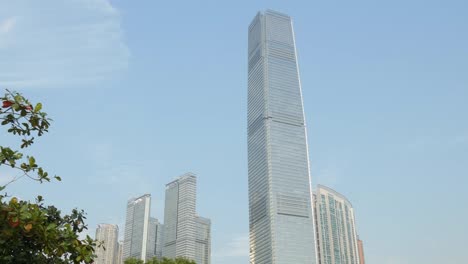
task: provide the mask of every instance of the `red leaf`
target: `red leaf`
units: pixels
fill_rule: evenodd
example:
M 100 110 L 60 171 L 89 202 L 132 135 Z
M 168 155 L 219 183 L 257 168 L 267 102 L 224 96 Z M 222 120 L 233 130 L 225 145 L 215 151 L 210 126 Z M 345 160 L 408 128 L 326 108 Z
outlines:
M 13 106 L 13 102 L 9 101 L 3 101 L 3 105 L 2 106 L 3 108 L 7 108 L 11 106 L 12 104 Z

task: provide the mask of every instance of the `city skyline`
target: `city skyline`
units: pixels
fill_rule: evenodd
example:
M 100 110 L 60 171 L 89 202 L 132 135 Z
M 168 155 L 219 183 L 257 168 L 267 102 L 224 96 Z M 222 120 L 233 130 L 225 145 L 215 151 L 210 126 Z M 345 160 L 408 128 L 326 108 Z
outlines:
M 344 196 L 335 190 L 317 183 L 313 190 L 312 208 L 314 212 L 314 222 L 318 264 L 333 264 L 338 263 L 365 264 L 363 241 L 358 238 L 354 209 L 350 201 Z M 181 211 L 193 215 L 194 224 L 193 228 L 196 232 L 191 232 L 186 229 L 180 233 L 196 234 L 192 237 L 195 242 L 194 247 L 186 247 L 188 241 L 184 241 L 184 249 L 180 251 L 182 256 L 194 259 L 196 263 L 211 264 L 211 223 L 210 219 L 191 214 L 192 210 L 186 210 L 194 206 L 184 206 Z M 116 224 L 100 223 L 96 229 L 95 239 L 104 242 L 105 252 L 101 246 L 96 251 L 97 256 L 96 263 L 108 264 L 116 263 L 120 264 L 123 245 L 118 239 L 118 232 L 119 228 Z M 176 208 L 172 203 L 179 203 L 172 194 L 179 193 L 179 188 L 181 184 L 185 194 L 182 199 L 196 201 L 193 195 L 196 184 L 195 174 L 187 173 L 166 184 L 166 190 L 169 190 L 169 207 Z M 162 258 L 163 239 L 161 235 L 163 226 L 156 217 L 149 217 L 148 229 L 147 259 L 154 257 Z M 151 198 L 150 193 L 139 197 L 130 199 L 128 204 L 133 204 L 137 201 L 142 202 L 142 198 Z M 176 254 L 166 253 L 166 257 L 174 258 Z M 167 242 L 175 247 L 176 240 Z M 187 218 L 187 214 L 183 214 L 180 218 Z M 168 220 L 169 223 L 178 221 Z M 176 225 L 172 228 L 177 230 Z M 186 223 L 181 225 L 187 227 Z M 186 236 L 183 240 L 188 240 Z M 108 246 L 113 243 L 116 245 Z
M 43 102 L 43 108 L 53 120 L 48 135 L 38 138 L 30 151 L 51 175 L 58 174 L 63 182 L 34 184 L 24 178 L 8 186 L 8 193 L 32 202 L 38 194 L 65 213 L 77 208 L 85 210 L 91 237 L 98 223 L 118 223 L 122 234 L 125 221 L 125 206 L 128 199 L 146 193 L 152 193 L 151 215 L 161 217 L 164 210 L 165 183 L 189 170 L 199 174 L 197 212 L 212 219 L 212 262 L 218 264 L 248 263 L 249 243 L 247 161 L 247 78 L 246 29 L 258 10 L 269 8 L 290 15 L 293 19 L 303 92 L 313 184 L 321 183 L 338 191 L 354 203 L 359 234 L 364 243 L 366 263 L 399 264 L 467 263 L 468 259 L 463 253 L 464 239 L 468 234 L 462 223 L 453 220 L 468 218 L 468 213 L 449 201 L 465 201 L 468 197 L 463 187 L 467 185 L 468 125 L 466 121 L 468 89 L 468 47 L 466 1 L 409 1 L 375 2 L 360 0 L 352 2 L 264 1 L 240 1 L 222 3 L 204 0 L 186 3 L 118 0 L 36 1 L 0 1 L 0 87 L 19 91 L 33 102 Z M 3 145 L 17 146 L 17 138 L 0 136 Z M 3 166 L 0 170 L 0 184 L 17 175 L 5 172 Z M 434 208 L 444 208 L 448 214 L 434 214 Z
M 110 230 L 102 231 L 103 227 L 114 227 L 113 231 L 117 230 L 112 238 L 114 244 L 107 253 L 103 248 L 97 248 L 99 263 L 107 264 L 118 263 L 129 258 L 134 258 L 147 261 L 155 257 L 159 259 L 165 257 L 173 259 L 181 257 L 194 260 L 199 264 L 211 264 L 211 219 L 199 216 L 196 211 L 197 176 L 189 172 L 178 177 L 174 180 L 166 184 L 165 212 L 163 218 L 165 223 L 160 223 L 158 219 L 151 215 L 151 193 L 132 198 L 127 201 L 124 241 L 118 242 L 118 226 L 114 224 L 98 224 L 95 239 L 103 240 L 106 245 L 110 243 L 108 237 L 104 236 Z M 109 254 L 115 257 L 109 259 Z

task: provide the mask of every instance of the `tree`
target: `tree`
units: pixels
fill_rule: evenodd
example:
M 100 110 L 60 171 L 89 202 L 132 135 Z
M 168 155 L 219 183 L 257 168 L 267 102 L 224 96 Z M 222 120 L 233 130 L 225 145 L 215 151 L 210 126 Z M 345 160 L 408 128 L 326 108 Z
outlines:
M 125 264 L 144 264 L 143 260 L 138 259 L 134 258 L 129 258 L 125 260 L 124 263 Z
M 84 211 L 75 209 L 68 215 L 62 215 L 60 210 L 53 206 L 45 206 L 42 196 L 38 196 L 35 202 L 23 201 L 0 193 L 0 263 L 10 264 L 35 263 L 41 264 L 92 263 L 94 256 L 94 249 L 96 242 L 87 235 L 85 239 L 80 239 L 79 235 L 86 229 Z M 15 136 L 21 137 L 20 149 L 25 149 L 34 143 L 34 136 L 40 137 L 48 131 L 51 119 L 48 118 L 46 113 L 42 111 L 42 104 L 38 103 L 34 106 L 25 98 L 21 94 L 7 90 L 6 94 L 0 98 L 2 105 L 0 109 L 0 120 L 2 126 L 7 126 L 7 132 Z M 0 187 L 0 191 L 4 190 L 8 185 L 23 177 L 27 177 L 40 183 L 52 180 L 48 173 L 36 163 L 35 157 L 31 156 L 24 157 L 23 153 L 6 146 L 0 146 L 0 167 L 8 167 L 21 173 Z M 62 179 L 58 176 L 53 176 L 57 181 Z
M 141 260 L 133 258 L 126 259 L 123 264 L 196 264 L 195 261 L 187 259 L 187 258 L 178 257 L 174 259 L 166 258 L 158 259 L 157 257 L 153 257 L 145 262 L 145 263 Z

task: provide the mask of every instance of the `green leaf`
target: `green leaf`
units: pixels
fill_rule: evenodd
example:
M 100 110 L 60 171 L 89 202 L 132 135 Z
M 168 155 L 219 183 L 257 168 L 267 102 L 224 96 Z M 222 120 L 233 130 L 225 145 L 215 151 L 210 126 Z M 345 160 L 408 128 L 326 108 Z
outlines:
M 30 158 L 29 156 L 29 164 L 31 167 L 35 165 L 35 158 L 31 156 Z
M 41 103 L 37 103 L 34 109 L 34 110 L 35 113 L 39 112 L 42 108 L 42 104 Z

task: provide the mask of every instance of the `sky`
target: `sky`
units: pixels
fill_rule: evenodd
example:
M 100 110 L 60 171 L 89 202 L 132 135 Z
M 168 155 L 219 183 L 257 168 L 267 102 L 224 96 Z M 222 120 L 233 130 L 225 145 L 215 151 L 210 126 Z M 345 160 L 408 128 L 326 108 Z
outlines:
M 463 0 L 363 1 L 176 1 L 76 0 L 16 1 L 0 0 L 0 88 L 20 91 L 34 102 L 42 102 L 53 121 L 50 132 L 39 139 L 28 151 L 50 172 L 61 176 L 63 181 L 40 184 L 23 179 L 8 186 L 6 191 L 23 199 L 33 199 L 38 193 L 65 213 L 76 207 L 86 211 L 89 234 L 93 236 L 98 223 L 119 223 L 122 237 L 127 199 L 146 193 L 152 194 L 152 216 L 163 219 L 165 184 L 186 172 L 197 173 L 197 213 L 212 220 L 212 264 L 248 264 L 248 224 L 246 107 L 247 93 L 247 27 L 257 12 L 268 8 L 288 14 L 293 18 L 308 134 L 312 184 L 323 184 L 345 195 L 354 205 L 358 233 L 364 244 L 366 264 L 467 263 L 468 223 L 468 76 L 468 2 Z M 12 172 L 0 167 L 0 183 L 4 183 L 16 175 Z M 16 139 L 0 131 L 1 144 L 15 146 Z

